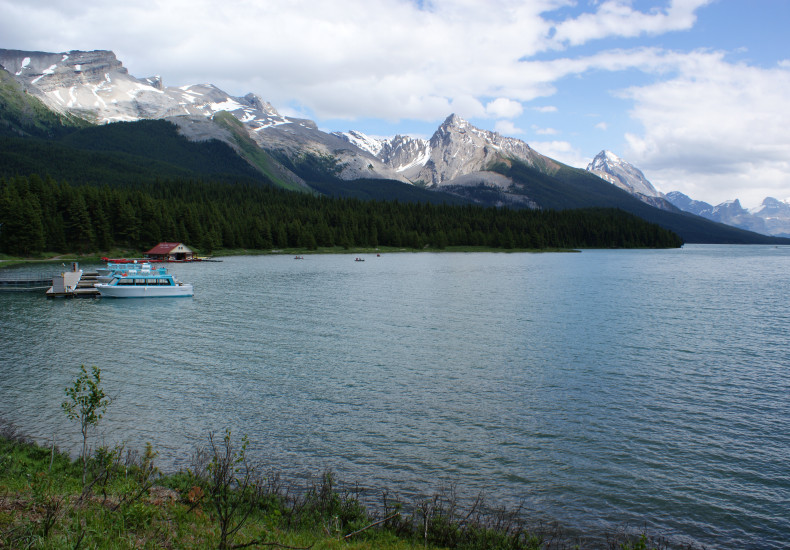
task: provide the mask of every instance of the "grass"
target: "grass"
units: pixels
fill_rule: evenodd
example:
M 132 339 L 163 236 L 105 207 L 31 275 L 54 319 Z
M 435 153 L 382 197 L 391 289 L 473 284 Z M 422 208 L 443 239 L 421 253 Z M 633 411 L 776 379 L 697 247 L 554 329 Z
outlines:
M 27 257 L 10 256 L 5 254 L 0 253 L 0 268 L 9 267 L 26 264 L 35 263 L 57 263 L 57 264 L 73 262 L 88 263 L 102 263 L 102 257 L 111 257 L 115 258 L 132 257 L 136 258 L 142 257 L 143 252 L 125 249 L 115 249 L 107 252 L 93 252 L 84 254 L 72 252 L 65 253 L 57 252 L 42 252 L 33 256 Z
M 97 548 L 128 549 L 295 548 L 360 550 L 375 549 L 389 550 L 458 548 L 463 549 L 538 550 L 600 548 L 611 550 L 664 550 L 672 547 L 665 539 L 625 531 L 589 539 L 565 534 L 558 526 L 527 527 L 520 510 L 491 509 L 481 499 L 462 507 L 453 488 L 410 503 L 394 502 L 383 492 L 381 504 L 373 512 L 361 503 L 358 487 L 343 487 L 330 472 L 317 477 L 311 487 L 289 487 L 277 476 L 259 477 L 243 451 L 226 431 L 225 442 L 195 451 L 190 469 L 163 476 L 154 465 L 156 453 L 149 445 L 141 453 L 122 447 L 98 449 L 89 459 L 89 478 L 83 487 L 81 462 L 52 447 L 37 445 L 20 436 L 11 426 L 0 422 L 0 548 L 58 549 Z M 217 475 L 229 471 L 229 478 Z
M 243 452 L 218 446 L 214 451 L 195 459 L 193 469 L 163 476 L 152 466 L 156 455 L 150 447 L 140 454 L 122 448 L 100 449 L 89 459 L 90 473 L 86 486 L 81 485 L 81 464 L 54 448 L 38 447 L 6 429 L 0 440 L 0 548 L 180 548 L 184 549 L 262 547 L 333 549 L 485 548 L 536 549 L 544 541 L 540 534 L 530 534 L 512 520 L 508 528 L 486 526 L 479 511 L 476 521 L 460 520 L 452 501 L 435 497 L 406 514 L 400 504 L 391 505 L 380 516 L 367 511 L 353 491 L 340 488 L 332 475 L 326 472 L 312 486 L 298 490 L 284 487 L 278 480 L 249 477 L 250 484 L 243 483 L 248 463 Z M 216 474 L 222 464 L 231 465 L 231 477 L 218 482 Z M 229 515 L 229 526 L 239 528 L 229 536 L 223 536 L 222 518 Z

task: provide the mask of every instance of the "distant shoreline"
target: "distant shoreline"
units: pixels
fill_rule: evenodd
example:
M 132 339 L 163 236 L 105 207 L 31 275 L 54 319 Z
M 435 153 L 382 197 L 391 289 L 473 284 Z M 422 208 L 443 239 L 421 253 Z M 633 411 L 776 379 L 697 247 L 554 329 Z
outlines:
M 214 257 L 287 255 L 310 255 L 343 254 L 354 255 L 377 254 L 410 253 L 565 253 L 580 253 L 580 249 L 561 249 L 557 248 L 535 249 L 525 249 L 515 248 L 511 249 L 465 246 L 456 247 L 415 249 L 382 247 L 378 248 L 353 248 L 345 249 L 341 247 L 321 248 L 315 250 L 301 249 L 273 249 L 269 250 L 241 249 L 219 250 L 207 256 Z M 104 263 L 102 259 L 106 257 L 121 258 L 142 258 L 144 252 L 134 251 L 115 251 L 118 253 L 99 253 L 87 255 L 69 254 L 62 254 L 40 258 L 16 258 L 12 257 L 0 258 L 1 267 L 8 267 L 33 263 L 64 263 L 71 262 L 94 263 Z

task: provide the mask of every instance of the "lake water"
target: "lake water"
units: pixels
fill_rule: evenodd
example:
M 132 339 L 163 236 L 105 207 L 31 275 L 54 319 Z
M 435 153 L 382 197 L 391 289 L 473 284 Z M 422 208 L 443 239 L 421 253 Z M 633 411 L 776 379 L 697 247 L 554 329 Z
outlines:
M 220 263 L 170 264 L 169 270 L 196 287 L 195 298 L 147 300 L 48 300 L 42 294 L 0 293 L 0 416 L 43 443 L 54 438 L 60 447 L 77 453 L 80 434 L 59 409 L 67 387 L 81 364 L 100 366 L 113 401 L 95 439 L 140 448 L 149 440 L 159 452 L 163 469 L 187 466 L 192 452 L 211 431 L 250 435 L 253 456 L 287 474 L 309 475 L 331 468 L 343 480 L 406 495 L 427 494 L 450 482 L 467 497 L 484 491 L 491 503 L 523 504 L 537 518 L 556 520 L 571 531 L 597 535 L 627 526 L 666 536 L 674 543 L 694 542 L 716 548 L 786 548 L 790 541 L 790 247 L 688 245 L 675 251 L 588 251 L 570 254 L 368 254 L 362 263 L 347 255 L 231 257 Z

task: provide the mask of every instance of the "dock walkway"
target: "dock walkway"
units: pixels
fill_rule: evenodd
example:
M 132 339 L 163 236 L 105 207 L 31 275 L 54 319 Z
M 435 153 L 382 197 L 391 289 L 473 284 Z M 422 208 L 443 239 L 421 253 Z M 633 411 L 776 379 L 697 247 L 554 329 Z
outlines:
M 53 277 L 51 281 L 51 287 L 47 290 L 46 294 L 48 298 L 62 297 L 66 298 L 85 297 L 97 297 L 101 295 L 94 285 L 97 282 L 98 272 L 84 272 L 78 268 L 78 266 L 75 262 L 72 266 L 72 271 L 66 271 L 57 276 Z

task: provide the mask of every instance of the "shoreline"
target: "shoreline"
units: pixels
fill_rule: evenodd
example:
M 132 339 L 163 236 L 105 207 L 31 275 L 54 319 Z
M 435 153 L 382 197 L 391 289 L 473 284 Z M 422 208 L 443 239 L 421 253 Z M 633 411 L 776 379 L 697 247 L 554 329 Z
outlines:
M 298 248 L 264 250 L 260 249 L 227 249 L 219 250 L 206 256 L 212 258 L 217 258 L 237 256 L 260 256 L 279 255 L 283 256 L 296 255 L 302 256 L 309 255 L 346 254 L 350 255 L 371 254 L 422 253 L 502 253 L 506 254 L 515 253 L 581 253 L 579 249 L 548 248 L 544 249 L 524 249 L 518 248 L 508 249 L 484 247 L 460 246 L 456 247 L 412 249 L 408 248 L 382 247 L 375 248 L 357 247 L 347 249 L 340 247 L 326 247 L 313 250 Z M 70 262 L 89 263 L 104 263 L 102 257 L 119 257 L 138 258 L 143 256 L 144 252 L 134 251 L 114 251 L 118 253 L 104 253 L 100 252 L 82 255 L 71 253 L 65 253 L 40 258 L 34 257 L 26 258 L 12 257 L 0 258 L 0 269 L 7 267 L 29 264 L 64 263 Z M 193 263 L 200 263 L 199 259 Z
M 266 486 L 267 476 L 275 479 L 259 504 L 258 515 L 245 530 L 256 528 L 261 522 L 268 526 L 299 510 L 319 488 L 322 501 L 339 504 L 341 510 L 354 510 L 354 521 L 342 520 L 349 532 L 355 523 L 371 530 L 367 536 L 358 538 L 353 548 L 423 548 L 432 549 L 464 547 L 472 538 L 481 537 L 478 542 L 520 550 L 564 550 L 574 548 L 616 548 L 620 550 L 642 550 L 649 548 L 696 550 L 702 547 L 679 539 L 671 543 L 665 536 L 648 531 L 647 525 L 621 524 L 589 532 L 542 517 L 537 510 L 526 510 L 520 505 L 511 508 L 497 503 L 483 494 L 464 496 L 456 485 L 429 488 L 428 493 L 406 497 L 391 488 L 376 488 L 337 477 L 331 470 L 294 478 L 282 478 L 279 471 L 265 468 L 253 457 L 244 457 L 244 468 L 250 467 Z M 81 458 L 27 436 L 13 424 L 0 418 L 0 446 L 10 467 L 0 477 L 0 488 L 5 488 L 5 501 L 10 497 L 17 503 L 29 502 L 33 516 L 21 515 L 12 519 L 16 525 L 27 520 L 36 523 L 36 506 L 42 507 L 32 485 L 32 493 L 16 478 L 20 475 L 47 481 L 47 498 L 64 503 L 76 502 L 72 510 L 63 505 L 59 514 L 97 515 L 97 522 L 105 521 L 108 509 L 101 506 L 91 509 L 102 497 L 88 488 L 89 499 L 81 511 L 78 482 Z M 211 525 L 184 518 L 197 507 L 200 519 L 211 518 L 209 502 L 194 502 L 195 487 L 203 484 L 192 470 L 160 471 L 152 461 L 148 486 L 136 493 L 137 505 L 146 507 L 150 516 L 166 511 L 166 515 L 186 522 L 198 538 L 210 539 L 216 535 Z M 307 524 L 292 525 L 289 520 L 272 531 L 284 536 L 306 539 L 320 548 L 333 548 L 337 541 L 350 542 L 340 533 L 327 530 L 325 526 L 338 521 L 339 510 L 334 505 L 329 517 L 314 518 Z M 128 442 L 112 448 L 105 447 L 103 452 L 119 453 L 108 479 L 134 478 L 142 463 L 123 464 L 119 455 L 157 458 L 158 452 L 153 448 L 138 456 Z M 104 481 L 100 488 L 105 503 L 123 502 L 128 496 L 128 482 L 117 485 Z M 52 531 L 68 538 L 75 536 L 67 522 L 57 525 L 53 521 Z M 107 476 L 94 454 L 88 458 L 92 475 Z M 427 519 L 437 531 L 428 536 Z M 147 539 L 148 533 L 143 528 L 138 535 Z M 0 528 L 0 547 L 6 533 Z M 0 498 L 0 512 L 3 508 L 4 498 Z M 99 539 L 108 534 L 98 532 Z

